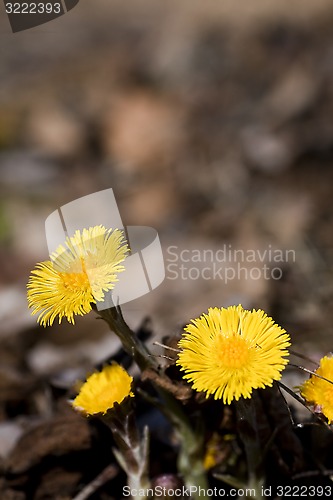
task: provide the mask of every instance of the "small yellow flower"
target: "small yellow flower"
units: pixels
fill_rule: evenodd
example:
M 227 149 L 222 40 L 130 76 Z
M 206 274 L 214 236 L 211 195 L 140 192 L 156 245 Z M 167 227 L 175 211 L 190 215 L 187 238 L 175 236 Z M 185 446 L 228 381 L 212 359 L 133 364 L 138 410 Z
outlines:
M 226 457 L 223 457 L 223 452 L 221 451 L 223 448 L 223 439 L 218 433 L 214 432 L 214 433 L 211 437 L 207 443 L 204 457 L 204 461 L 203 465 L 205 470 L 209 470 L 213 468 L 220 463 L 220 459 Z
M 124 266 L 120 264 L 126 257 L 129 250 L 123 236 L 123 232 L 117 229 L 107 229 L 103 226 L 96 226 L 88 229 L 83 229 L 82 234 L 78 229 L 73 236 L 66 239 L 65 246 L 60 245 L 55 252 L 50 255 L 50 260 L 37 264 L 36 269 L 32 271 L 28 284 L 28 306 L 33 309 L 32 314 L 40 313 L 37 321 L 44 326 L 52 325 L 58 315 L 60 324 L 64 316 L 69 322 L 74 324 L 74 315 L 83 315 L 91 311 L 93 303 L 104 300 L 104 293 L 112 289 L 117 281 L 117 273 L 124 271 Z
M 82 386 L 78 395 L 74 400 L 72 404 L 75 409 L 88 415 L 92 415 L 100 413 L 104 414 L 113 407 L 115 403 L 121 404 L 125 398 L 135 396 L 131 390 L 133 379 L 121 366 L 114 362 L 110 365 L 105 366 L 101 372 L 93 373 Z
M 300 388 L 300 392 L 303 398 L 310 404 L 316 406 L 316 411 L 321 413 L 328 419 L 329 423 L 333 423 L 333 383 L 324 380 L 313 375 L 309 379 L 304 382 Z M 333 382 L 333 356 L 326 356 L 321 359 L 319 368 L 315 372 L 316 374 Z
M 284 358 L 289 355 L 287 348 L 290 344 L 290 336 L 261 310 L 246 311 L 241 305 L 226 308 L 211 308 L 199 318 L 193 320 L 185 329 L 185 333 L 179 343 L 181 350 L 178 356 L 177 363 L 185 373 L 183 377 L 193 383 L 193 389 L 206 392 L 206 396 L 213 394 L 215 399 L 223 399 L 224 403 L 230 404 L 233 399 L 237 400 L 241 397 L 250 398 L 253 389 L 262 388 L 273 385 L 273 381 L 281 379 L 281 373 L 288 361 Z

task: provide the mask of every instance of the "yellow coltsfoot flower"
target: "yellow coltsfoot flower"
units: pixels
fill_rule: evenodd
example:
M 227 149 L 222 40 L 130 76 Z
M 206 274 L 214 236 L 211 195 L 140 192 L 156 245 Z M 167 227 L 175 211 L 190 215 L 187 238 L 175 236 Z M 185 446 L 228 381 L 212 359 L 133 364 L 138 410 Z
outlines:
M 133 407 L 131 403 L 133 378 L 118 363 L 114 362 L 110 365 L 106 365 L 100 372 L 93 373 L 82 386 L 78 395 L 72 403 L 73 408 L 86 416 L 96 415 L 101 420 L 111 429 L 117 447 L 112 450 L 120 466 L 126 471 L 128 484 L 130 491 L 146 491 L 150 486 L 148 473 L 149 467 L 149 436 L 148 427 L 145 426 L 141 437 L 137 426 Z M 149 498 L 144 494 L 141 498 Z
M 307 403 L 314 406 L 317 413 L 322 413 L 328 420 L 329 424 L 333 423 L 333 356 L 324 356 L 320 361 L 320 365 L 315 373 L 321 377 L 325 378 L 326 380 L 313 375 L 300 386 L 300 393 Z
M 286 358 L 289 354 L 287 349 L 290 344 L 290 336 L 261 310 L 246 310 L 240 305 L 226 308 L 211 308 L 199 318 L 195 319 L 185 328 L 185 333 L 179 343 L 181 350 L 178 356 L 177 363 L 185 373 L 184 378 L 191 382 L 194 390 L 206 392 L 207 397 L 213 393 L 215 399 L 221 399 L 228 404 L 242 397 L 250 399 L 253 389 L 263 388 L 267 386 L 272 386 L 273 381 L 281 379 L 281 372 L 288 362 Z
M 87 415 L 104 414 L 114 407 L 115 403 L 121 404 L 126 397 L 133 397 L 132 386 L 133 378 L 127 373 L 125 369 L 115 362 L 104 367 L 101 372 L 96 372 L 89 376 L 87 380 L 82 386 L 78 395 L 72 403 L 73 408 Z
M 60 324 L 65 316 L 69 322 L 74 324 L 74 316 L 86 314 L 92 310 L 92 305 L 98 301 L 103 301 L 105 292 L 113 289 L 117 280 L 117 273 L 124 271 L 124 266 L 120 264 L 125 260 L 129 250 L 122 231 L 118 230 L 107 229 L 103 226 L 95 226 L 75 232 L 74 236 L 67 238 L 65 244 L 59 246 L 55 252 L 50 255 L 50 260 L 37 264 L 36 269 L 32 271 L 28 284 L 28 306 L 33 309 L 32 314 L 39 313 L 38 322 L 44 326 L 52 325 L 57 316 Z

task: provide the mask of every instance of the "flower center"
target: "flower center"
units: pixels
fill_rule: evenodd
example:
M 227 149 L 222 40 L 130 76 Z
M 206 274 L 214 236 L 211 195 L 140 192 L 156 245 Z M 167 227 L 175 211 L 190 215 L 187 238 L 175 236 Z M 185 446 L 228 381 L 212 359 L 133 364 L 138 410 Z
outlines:
M 60 275 L 62 282 L 63 286 L 68 290 L 74 292 L 78 290 L 86 290 L 90 285 L 87 274 L 83 272 L 81 273 L 60 273 Z
M 241 337 L 237 334 L 233 334 L 232 336 L 226 337 L 220 334 L 217 338 L 216 345 L 217 356 L 220 363 L 224 366 L 230 368 L 239 368 L 247 364 L 249 360 L 249 347 L 246 341 Z
M 89 281 L 84 260 L 81 256 L 80 261 L 76 261 L 72 267 L 72 272 L 63 272 L 59 273 L 62 283 L 62 284 L 68 291 L 75 292 L 78 290 L 82 290 L 82 291 L 86 290 L 91 286 Z

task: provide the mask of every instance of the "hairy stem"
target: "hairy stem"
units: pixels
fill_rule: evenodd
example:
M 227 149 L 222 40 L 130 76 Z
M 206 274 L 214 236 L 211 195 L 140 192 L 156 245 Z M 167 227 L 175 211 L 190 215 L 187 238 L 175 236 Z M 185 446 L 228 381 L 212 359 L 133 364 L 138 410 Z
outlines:
M 107 323 L 112 331 L 117 335 L 121 342 L 124 350 L 132 357 L 142 371 L 148 368 L 153 368 L 157 369 L 157 362 L 151 355 L 145 345 L 140 340 L 127 324 L 124 319 L 121 310 L 119 306 L 115 307 L 112 307 L 108 309 L 97 311 L 98 315 Z

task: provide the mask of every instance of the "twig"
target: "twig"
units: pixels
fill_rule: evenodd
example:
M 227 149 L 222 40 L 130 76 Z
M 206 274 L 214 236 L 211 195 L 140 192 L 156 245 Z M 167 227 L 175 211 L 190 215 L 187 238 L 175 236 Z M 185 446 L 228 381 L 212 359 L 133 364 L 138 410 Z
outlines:
M 294 420 L 289 406 L 286 399 L 281 390 L 281 388 L 279 384 L 277 383 L 276 385 L 280 394 L 283 399 L 288 412 L 291 423 L 294 428 L 296 425 Z
M 317 413 L 312 410 L 297 394 L 281 382 L 279 381 L 277 382 L 278 386 L 284 390 L 297 401 L 304 407 L 318 420 L 327 428 L 332 432 L 332 430 L 329 424 L 320 418 Z M 297 424 L 297 426 L 302 426 L 305 424 Z
M 309 362 L 317 366 L 318 364 L 318 363 L 307 356 L 303 354 L 297 352 L 293 350 L 289 349 L 290 354 L 291 354 Z
M 75 496 L 72 500 L 86 500 L 102 486 L 107 482 L 115 477 L 119 471 L 119 469 L 116 465 L 112 464 L 104 469 L 98 476 L 87 485 L 84 488 L 79 494 Z
M 154 344 L 152 345 L 154 345 L 165 348 L 166 349 L 170 350 L 174 352 L 180 353 L 182 351 L 181 349 L 177 349 L 170 346 L 164 344 L 157 341 L 156 341 L 152 343 Z
M 331 384 L 333 384 L 333 381 L 322 376 L 317 373 L 310 370 L 302 366 L 290 363 L 289 362 L 289 366 L 291 366 L 299 369 L 307 373 L 311 374 L 311 375 L 323 380 Z
M 312 477 L 319 476 L 332 476 L 333 474 L 333 470 L 321 470 L 317 471 L 307 471 L 296 474 L 292 476 L 292 480 L 296 480 L 299 479 Z

